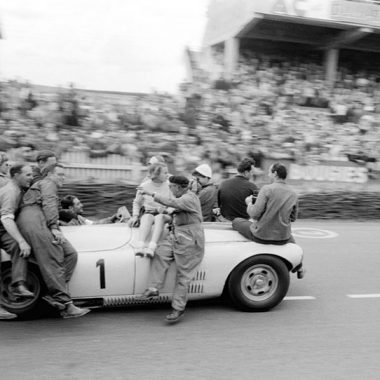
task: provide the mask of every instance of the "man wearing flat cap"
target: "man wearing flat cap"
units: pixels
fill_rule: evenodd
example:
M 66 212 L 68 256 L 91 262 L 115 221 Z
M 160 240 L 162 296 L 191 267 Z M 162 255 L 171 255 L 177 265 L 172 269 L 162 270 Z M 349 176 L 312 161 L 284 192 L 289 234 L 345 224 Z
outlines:
M 53 151 L 49 150 L 42 150 L 37 154 L 36 159 L 37 167 L 33 167 L 33 180 L 32 184 L 33 184 L 42 179 L 43 177 L 41 173 L 46 168 L 57 164 L 57 157 L 55 153 Z
M 169 179 L 169 186 L 173 196 L 171 199 L 154 193 L 144 191 L 144 193 L 153 197 L 155 201 L 167 206 L 175 209 L 170 232 L 163 240 L 159 242 L 155 255 L 152 261 L 149 286 L 145 291 L 141 298 L 146 300 L 159 296 L 159 289 L 163 286 L 166 274 L 172 262 L 175 261 L 177 273 L 175 286 L 172 301 L 172 312 L 166 316 L 165 320 L 170 323 L 176 322 L 183 316 L 187 301 L 187 295 L 188 287 L 194 276 L 199 265 L 203 259 L 205 242 L 202 224 L 202 213 L 199 199 L 196 194 L 189 190 L 189 180 L 183 176 L 171 176 Z

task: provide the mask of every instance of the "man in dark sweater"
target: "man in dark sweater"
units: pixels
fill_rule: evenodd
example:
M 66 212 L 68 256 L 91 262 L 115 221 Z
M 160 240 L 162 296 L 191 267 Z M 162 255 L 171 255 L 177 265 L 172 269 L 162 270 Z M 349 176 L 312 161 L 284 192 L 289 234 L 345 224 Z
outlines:
M 221 183 L 218 194 L 218 202 L 222 216 L 231 221 L 236 218 L 250 219 L 246 211 L 247 207 L 245 201 L 247 197 L 252 195 L 256 196 L 258 192 L 258 187 L 252 182 L 250 182 L 254 171 L 254 160 L 246 158 L 244 158 L 237 168 L 238 174 L 232 178 L 226 180 Z

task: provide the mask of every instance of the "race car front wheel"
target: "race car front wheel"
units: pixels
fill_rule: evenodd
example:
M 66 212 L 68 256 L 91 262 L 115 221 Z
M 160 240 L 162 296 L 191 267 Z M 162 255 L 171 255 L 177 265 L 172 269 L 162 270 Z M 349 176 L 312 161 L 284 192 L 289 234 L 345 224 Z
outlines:
M 15 298 L 12 294 L 10 287 L 11 287 L 11 265 L 3 265 L 1 279 L 2 279 L 1 294 L 1 303 L 3 307 L 9 311 L 23 317 L 32 316 L 37 310 L 38 303 L 39 305 L 42 288 L 42 281 L 39 275 L 38 270 L 35 266 L 29 265 L 27 277 L 27 286 L 30 291 L 34 293 L 34 298 L 26 299 Z
M 238 309 L 245 311 L 267 311 L 280 303 L 285 296 L 288 290 L 290 281 L 288 269 L 283 261 L 279 258 L 268 255 L 257 255 L 249 258 L 237 266 L 233 271 L 230 276 L 228 284 L 228 290 L 231 300 Z

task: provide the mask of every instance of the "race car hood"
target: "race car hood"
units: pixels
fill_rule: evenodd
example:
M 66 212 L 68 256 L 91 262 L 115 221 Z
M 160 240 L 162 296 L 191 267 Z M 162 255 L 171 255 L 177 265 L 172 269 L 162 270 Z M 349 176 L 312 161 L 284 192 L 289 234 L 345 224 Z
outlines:
M 101 224 L 97 225 L 68 226 L 60 227 L 65 237 L 71 242 L 78 252 L 113 250 L 127 244 L 131 238 L 131 229 L 125 224 Z
M 137 238 L 137 229 L 132 230 L 125 224 L 106 224 L 102 225 L 67 226 L 61 228 L 66 238 L 67 238 L 79 252 L 84 251 L 100 251 L 116 249 L 131 242 Z M 203 223 L 207 243 L 234 242 L 245 242 L 250 241 L 239 233 L 233 230 L 230 223 Z

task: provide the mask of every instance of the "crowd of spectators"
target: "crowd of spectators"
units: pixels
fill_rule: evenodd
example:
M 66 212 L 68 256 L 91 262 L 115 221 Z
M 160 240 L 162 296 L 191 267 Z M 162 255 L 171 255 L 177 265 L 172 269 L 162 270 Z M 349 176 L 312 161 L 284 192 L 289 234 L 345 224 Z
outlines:
M 324 80 L 324 67 L 306 56 L 301 60 L 293 57 L 245 52 L 240 56 L 238 67 L 229 81 L 223 80 L 222 55 L 214 52 L 214 62 L 220 62 L 219 69 L 213 67 L 213 72 L 219 72 L 220 77 L 208 82 L 204 70 L 199 70 L 196 76 L 198 80 L 193 87 L 194 93 L 201 94 L 202 106 L 199 115 L 204 126 L 216 130 L 221 129 L 233 137 L 232 141 L 243 149 L 254 147 L 263 153 L 277 158 L 290 157 L 299 163 L 315 163 L 325 160 L 347 160 L 360 157 L 364 160 L 380 160 L 378 147 L 380 138 L 380 71 L 353 71 L 341 66 L 337 74 L 337 80 L 333 86 Z
M 11 81 L 0 84 L 0 150 L 9 152 L 11 157 L 16 159 L 20 156 L 27 159 L 35 154 L 35 150 L 50 149 L 60 155 L 65 152 L 86 152 L 90 158 L 104 157 L 110 154 L 118 154 L 128 157 L 131 162 L 144 162 L 151 149 L 160 149 L 170 152 L 175 151 L 175 142 L 171 135 L 179 130 L 185 124 L 178 119 L 180 106 L 174 97 L 156 94 L 144 95 L 128 94 L 109 94 L 76 90 L 72 87 L 68 89 L 56 89 L 34 86 L 19 82 Z
M 117 154 L 128 158 L 132 162 L 146 163 L 148 157 L 156 153 L 166 153 L 169 163 L 175 163 L 174 170 L 183 171 L 194 167 L 194 163 L 207 162 L 211 164 L 215 173 L 221 173 L 246 156 L 254 157 L 259 166 L 264 155 L 278 159 L 287 158 L 302 164 L 312 164 L 327 160 L 350 160 L 358 162 L 380 161 L 379 143 L 380 137 L 380 71 L 359 71 L 340 66 L 335 84 L 331 85 L 324 80 L 324 69 L 322 65 L 306 56 L 297 58 L 281 55 L 259 54 L 243 50 L 236 70 L 228 80 L 224 77 L 221 63 L 219 71 L 215 69 L 222 60 L 219 52 L 214 53 L 214 69 L 211 73 L 195 64 L 193 68 L 193 81 L 182 85 L 179 95 L 158 94 L 117 94 L 68 89 L 48 89 L 14 81 L 0 83 L 0 151 L 7 151 L 12 159 L 26 158 L 32 160 L 36 150 L 52 149 L 59 155 L 68 152 L 84 152 L 91 158 Z

